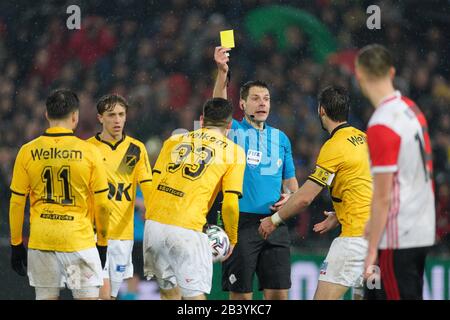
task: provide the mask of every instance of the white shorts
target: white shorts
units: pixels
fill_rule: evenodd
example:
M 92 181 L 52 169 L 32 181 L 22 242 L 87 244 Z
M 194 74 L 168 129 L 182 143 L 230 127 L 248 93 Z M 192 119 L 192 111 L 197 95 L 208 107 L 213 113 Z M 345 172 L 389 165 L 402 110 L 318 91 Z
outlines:
M 144 239 L 144 275 L 149 279 L 155 277 L 161 289 L 167 290 L 179 286 L 183 297 L 191 297 L 204 293 L 209 294 L 211 289 L 212 281 L 212 254 L 207 235 L 201 232 L 183 228 L 176 226 L 163 224 L 150 220 L 146 220 L 145 224 Z
M 104 270 L 103 268 L 103 279 L 111 279 L 111 281 L 120 282 L 125 279 L 131 278 L 133 275 L 132 252 L 133 248 L 133 240 L 108 240 L 107 257 Z
M 89 287 L 99 287 L 103 285 L 102 272 L 101 264 L 99 254 L 96 248 L 91 248 L 74 252 L 67 252 L 47 251 L 31 249 L 28 250 L 28 275 L 30 285 L 34 287 L 62 288 L 66 285 L 70 290 L 77 290 Z
M 339 284 L 348 287 L 362 287 L 363 283 L 364 261 L 367 254 L 368 243 L 363 237 L 338 237 L 333 240 L 327 256 L 320 269 L 320 273 L 319 280 L 322 281 Z

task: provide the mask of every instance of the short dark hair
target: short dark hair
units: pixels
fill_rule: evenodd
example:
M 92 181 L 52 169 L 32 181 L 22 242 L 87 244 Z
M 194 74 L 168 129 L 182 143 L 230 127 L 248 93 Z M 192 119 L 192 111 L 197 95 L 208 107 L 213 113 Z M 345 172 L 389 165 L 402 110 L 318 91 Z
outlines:
M 127 111 L 129 106 L 127 100 L 123 97 L 121 95 L 115 94 L 109 94 L 101 97 L 97 103 L 97 110 L 98 114 L 102 115 L 104 112 L 113 110 L 116 104 L 118 104 L 122 105 L 125 109 L 125 111 Z
M 347 91 L 345 88 L 338 86 L 328 86 L 322 90 L 319 94 L 318 98 L 319 106 L 323 107 L 327 116 L 333 121 L 342 122 L 348 120 L 349 110 L 350 108 L 349 103 L 350 99 Z
M 217 98 L 208 99 L 203 106 L 203 125 L 206 126 L 225 127 L 229 124 L 232 119 L 233 108 L 231 104 L 228 100 L 221 98 Z
M 267 84 L 263 81 L 257 80 L 253 81 L 249 81 L 242 85 L 240 89 L 240 99 L 245 100 L 248 98 L 249 92 L 252 87 L 258 87 L 267 88 L 265 89 L 269 90 L 269 88 Z
M 360 50 L 357 56 L 357 64 L 361 66 L 371 76 L 378 78 L 388 75 L 389 70 L 393 65 L 393 59 L 390 53 L 387 48 L 381 45 L 377 44 L 372 44 L 364 47 Z
M 57 89 L 51 93 L 48 97 L 46 101 L 46 106 L 48 118 L 53 119 L 63 119 L 67 117 L 70 113 L 75 111 L 79 109 L 79 100 L 77 96 L 73 91 L 66 89 Z

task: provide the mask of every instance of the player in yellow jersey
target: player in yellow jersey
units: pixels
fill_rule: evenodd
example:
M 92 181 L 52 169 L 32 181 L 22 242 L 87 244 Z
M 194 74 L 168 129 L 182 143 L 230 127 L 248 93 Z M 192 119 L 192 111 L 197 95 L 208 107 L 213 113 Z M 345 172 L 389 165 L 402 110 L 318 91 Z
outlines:
M 58 299 L 60 289 L 66 284 L 72 292 L 75 299 L 98 299 L 99 289 L 102 284 L 102 263 L 106 257 L 99 256 L 99 252 L 106 252 L 109 211 L 107 200 L 108 183 L 100 154 L 94 146 L 74 136 L 73 131 L 78 124 L 79 100 L 75 93 L 68 90 L 57 90 L 50 95 L 46 102 L 47 111 L 46 116 L 50 125 L 43 135 L 22 146 L 16 158 L 11 186 L 10 223 L 12 252 L 11 261 L 13 269 L 24 277 L 28 260 L 28 274 L 30 285 L 35 287 L 36 299 Z M 28 246 L 28 259 L 26 250 L 23 244 L 22 233 L 25 205 L 28 196 L 30 200 L 30 234 Z M 93 193 L 94 216 L 97 222 L 97 245 L 104 250 L 97 250 L 87 199 Z
M 126 100 L 121 96 L 113 94 L 104 96 L 97 103 L 98 120 L 102 125 L 102 131 L 87 141 L 96 146 L 101 153 L 108 177 L 109 191 L 108 197 L 111 205 L 111 214 L 109 222 L 107 259 L 103 274 L 104 284 L 100 291 L 100 299 L 116 299 L 123 280 L 133 277 L 132 255 L 134 232 L 134 209 L 137 185 L 139 184 L 145 199 L 148 199 L 152 177 L 151 170 L 146 149 L 143 143 L 125 134 L 124 127 L 129 106 Z
M 175 135 L 165 141 L 154 168 L 152 190 L 147 208 L 144 238 L 144 274 L 149 278 L 155 277 L 159 285 L 162 299 L 205 299 L 205 294 L 210 292 L 212 281 L 212 255 L 207 236 L 202 231 L 206 223 L 206 216 L 218 192 L 222 190 L 224 197 L 222 207 L 222 216 L 226 232 L 233 248 L 237 241 L 237 232 L 239 216 L 239 208 L 238 199 L 242 194 L 243 177 L 245 169 L 245 154 L 242 148 L 227 138 L 226 134 L 231 124 L 232 106 L 226 99 L 215 98 L 207 101 L 203 107 L 202 128 L 185 134 Z
M 340 224 L 342 228 L 340 236 L 333 241 L 326 258 L 321 268 L 318 284 L 314 298 L 318 300 L 333 299 L 340 299 L 350 287 L 354 287 L 354 299 L 361 299 L 363 294 L 363 281 L 364 261 L 367 251 L 367 242 L 363 236 L 366 223 L 369 217 L 370 205 L 372 193 L 372 181 L 370 171 L 366 135 L 361 131 L 350 126 L 347 122 L 349 110 L 349 98 L 345 89 L 338 87 L 327 87 L 319 94 L 319 116 L 323 128 L 330 133 L 330 137 L 322 147 L 316 163 L 316 168 L 303 185 L 288 201 L 283 208 L 271 216 L 262 220 L 259 231 L 265 238 L 274 231 L 277 226 L 309 205 L 325 186 L 329 188 L 335 212 L 325 212 L 328 218 L 314 226 L 314 231 L 324 233 L 336 227 Z

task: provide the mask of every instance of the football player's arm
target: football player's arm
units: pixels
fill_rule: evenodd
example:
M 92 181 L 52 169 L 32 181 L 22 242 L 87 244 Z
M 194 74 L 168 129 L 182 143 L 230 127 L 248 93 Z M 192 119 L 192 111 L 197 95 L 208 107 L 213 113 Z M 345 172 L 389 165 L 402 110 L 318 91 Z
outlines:
M 222 213 L 222 217 L 224 224 L 225 230 L 230 239 L 230 243 L 234 246 L 237 242 L 238 229 L 239 215 L 239 203 L 238 201 L 239 197 L 239 193 L 230 192 L 226 192 L 223 194 Z
M 107 246 L 108 227 L 109 223 L 110 209 L 109 201 L 107 196 L 108 194 L 108 189 L 99 190 L 94 192 L 94 216 L 95 226 L 97 234 L 97 244 L 100 246 Z
M 294 178 L 285 179 L 283 180 L 282 185 L 283 189 L 283 193 L 290 194 L 294 193 L 299 189 L 298 182 L 295 176 Z
M 95 226 L 97 234 L 97 245 L 102 246 L 107 246 L 107 243 L 109 219 L 111 209 L 108 197 L 108 193 L 109 189 L 108 185 L 107 176 L 99 151 L 95 149 L 93 153 L 94 162 L 93 160 L 90 187 L 93 193 L 93 205 Z
M 152 170 L 152 179 L 153 179 L 152 183 L 156 185 L 160 183 L 159 182 L 161 178 L 161 174 L 163 171 L 166 164 L 170 159 L 171 158 L 167 159 L 169 156 L 170 158 L 170 152 L 166 151 L 168 148 L 168 144 L 169 144 L 168 140 L 166 140 L 163 145 L 158 156 L 158 157 Z M 168 153 L 168 156 L 166 156 L 166 153 Z
M 23 162 L 23 157 L 24 153 L 23 149 L 20 149 L 15 162 L 12 180 L 10 188 L 11 192 L 9 215 L 10 222 L 11 244 L 14 245 L 19 245 L 23 242 L 22 234 L 26 201 L 30 188 L 29 178 Z
M 140 186 L 143 196 L 144 200 L 144 204 L 146 204 L 150 197 L 151 188 L 152 182 L 152 170 L 149 161 L 147 152 L 144 146 L 142 144 L 141 151 L 142 155 L 143 155 L 138 163 L 137 168 L 137 180 Z
M 376 125 L 369 127 L 367 133 L 367 138 L 370 156 L 373 175 L 373 193 L 371 207 L 371 214 L 368 223 L 368 251 L 365 262 L 365 270 L 376 263 L 379 243 L 386 226 L 388 214 L 390 206 L 394 173 L 398 171 L 398 157 L 401 144 L 401 137 L 389 127 L 382 125 Z
M 12 191 L 10 200 L 9 215 L 10 222 L 11 242 L 12 245 L 18 245 L 22 243 L 22 233 L 24 218 L 24 213 L 26 202 L 26 195 L 18 195 Z
M 369 247 L 368 252 L 375 252 L 378 250 L 378 246 L 387 222 L 388 213 L 390 205 L 393 180 L 393 173 L 389 172 L 390 173 L 376 173 L 373 177 L 373 192 L 371 208 L 371 216 L 369 222 L 369 232 L 368 237 Z
M 11 268 L 21 276 L 26 276 L 27 258 L 27 253 L 23 243 L 22 234 L 26 198 L 30 189 L 30 185 L 28 175 L 24 165 L 23 157 L 24 153 L 23 149 L 21 148 L 17 156 L 14 167 L 12 180 L 10 189 L 11 189 L 10 209 L 9 213 L 11 238 Z
M 280 210 L 285 204 L 293 193 L 297 191 L 299 187 L 298 184 L 295 173 L 295 167 L 292 155 L 292 151 L 290 142 L 288 137 L 284 133 L 280 133 L 284 136 L 281 137 L 286 141 L 283 143 L 285 152 L 284 151 L 283 168 L 282 193 L 280 199 L 274 204 L 270 208 L 271 210 L 276 211 Z
M 235 145 L 233 156 L 234 163 L 230 165 L 222 180 L 222 189 L 224 197 L 222 207 L 222 217 L 224 224 L 225 230 L 229 236 L 230 242 L 233 245 L 237 243 L 238 236 L 239 206 L 238 199 L 242 197 L 243 184 L 245 168 L 245 152 L 239 147 Z
M 217 73 L 215 84 L 213 92 L 213 97 L 218 97 L 222 98 L 227 99 L 227 75 L 229 71 L 228 62 L 229 62 L 229 58 L 226 53 L 230 50 L 225 48 L 219 47 L 215 47 L 214 58 L 218 68 Z

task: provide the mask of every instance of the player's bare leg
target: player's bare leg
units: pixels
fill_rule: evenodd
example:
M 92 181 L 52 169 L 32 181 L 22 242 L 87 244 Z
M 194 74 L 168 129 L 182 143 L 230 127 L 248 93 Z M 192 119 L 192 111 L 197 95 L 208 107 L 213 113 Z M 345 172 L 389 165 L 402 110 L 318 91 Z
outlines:
M 288 289 L 264 289 L 264 299 L 267 300 L 287 300 L 288 298 Z
M 322 281 L 318 281 L 318 283 L 316 291 L 314 296 L 314 300 L 337 300 L 342 299 L 344 295 L 347 291 L 348 287 L 341 285 L 333 283 Z
M 100 289 L 100 291 L 99 296 L 100 300 L 109 300 L 114 299 L 116 298 L 111 297 L 111 291 L 110 282 L 108 278 L 104 278 L 103 281 L 103 285 Z
M 230 300 L 252 300 L 253 294 L 252 292 L 246 293 L 244 293 L 230 292 L 229 297 Z
M 172 289 L 160 289 L 160 292 L 161 300 L 181 300 L 181 294 L 179 288 L 180 287 L 176 287 Z
M 182 297 L 183 300 L 206 300 L 206 296 L 203 294 L 201 294 L 196 296 L 190 297 Z

